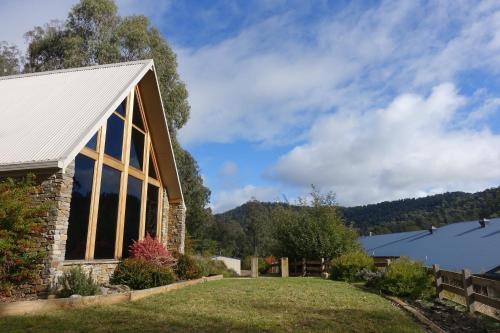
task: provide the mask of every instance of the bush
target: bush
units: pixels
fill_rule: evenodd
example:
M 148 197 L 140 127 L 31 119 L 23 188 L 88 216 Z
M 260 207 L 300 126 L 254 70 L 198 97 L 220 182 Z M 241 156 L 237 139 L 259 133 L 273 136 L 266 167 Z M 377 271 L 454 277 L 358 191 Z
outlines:
M 43 233 L 43 218 L 47 213 L 49 206 L 38 202 L 32 198 L 38 189 L 35 185 L 35 176 L 30 174 L 25 179 L 18 181 L 7 179 L 0 183 L 0 294 L 9 295 L 11 290 L 14 286 L 29 283 L 36 283 L 39 279 L 45 252 L 38 247 L 35 240 Z
M 64 272 L 62 276 L 58 280 L 59 284 L 62 289 L 58 292 L 61 297 L 68 297 L 74 294 L 84 296 L 89 296 L 93 295 L 100 294 L 100 288 L 95 282 L 92 277 L 92 273 L 86 274 L 80 266 L 72 267 L 68 272 Z
M 133 241 L 133 243 L 129 248 L 131 257 L 145 260 L 145 261 L 164 266 L 168 267 L 172 267 L 175 263 L 174 257 L 170 254 L 162 243 L 156 239 L 151 237 L 148 232 L 144 239 L 139 241 Z
M 204 267 L 199 267 L 202 266 L 198 264 L 194 258 L 186 254 L 177 254 L 177 262 L 174 268 L 175 273 L 180 280 L 187 280 L 196 279 L 202 277 L 204 271 Z
M 380 279 L 374 283 L 374 286 L 386 293 L 396 296 L 414 298 L 428 298 L 433 296 L 435 292 L 432 274 L 419 262 L 415 262 L 406 257 L 402 257 L 394 261 Z
M 171 268 L 153 263 L 140 258 L 129 258 L 119 263 L 114 272 L 110 282 L 114 284 L 123 284 L 128 286 L 133 289 L 144 289 L 156 287 L 169 284 L 175 281 L 175 276 Z
M 347 281 L 349 282 L 360 281 L 360 277 L 358 275 L 363 269 L 370 270 L 374 270 L 374 260 L 363 251 L 354 251 L 343 254 L 332 261 L 330 270 L 331 278 L 335 280 Z

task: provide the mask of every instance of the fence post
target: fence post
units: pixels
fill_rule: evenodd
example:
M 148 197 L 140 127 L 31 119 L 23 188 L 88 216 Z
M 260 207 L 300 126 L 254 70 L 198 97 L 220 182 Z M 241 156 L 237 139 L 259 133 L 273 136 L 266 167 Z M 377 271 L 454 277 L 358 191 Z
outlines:
M 466 303 L 467 310 L 471 313 L 474 313 L 475 309 L 474 302 L 474 297 L 473 293 L 474 293 L 470 270 L 466 269 L 462 269 L 462 279 L 463 283 L 464 295 Z
M 323 258 L 321 258 L 321 271 L 320 275 L 323 276 L 323 274 L 325 271 L 325 259 Z
M 257 278 L 258 276 L 258 257 L 256 256 L 252 256 L 251 261 L 251 277 L 253 278 Z
M 288 258 L 286 257 L 282 257 L 281 260 L 281 276 L 284 278 L 289 277 L 289 271 Z
M 302 276 L 306 277 L 305 276 L 307 275 L 306 260 L 304 257 L 302 260 Z
M 443 289 L 442 284 L 442 278 L 440 270 L 440 266 L 437 264 L 435 264 L 431 267 L 433 267 L 434 276 L 435 278 L 435 282 L 436 292 L 439 299 L 443 299 L 442 293 Z

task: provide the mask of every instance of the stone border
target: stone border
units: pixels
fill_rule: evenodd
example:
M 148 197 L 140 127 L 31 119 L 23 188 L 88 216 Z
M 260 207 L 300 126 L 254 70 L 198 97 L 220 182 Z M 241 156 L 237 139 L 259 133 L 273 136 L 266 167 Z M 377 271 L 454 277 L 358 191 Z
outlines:
M 215 275 L 217 276 L 205 277 L 198 279 L 179 282 L 159 287 L 141 290 L 137 290 L 116 294 L 89 296 L 74 298 L 65 298 L 16 302 L 0 304 L 0 317 L 16 315 L 44 313 L 55 310 L 75 308 L 92 305 L 107 305 L 121 303 L 138 300 L 149 296 L 165 292 L 171 291 L 198 284 L 222 279 L 223 275 Z

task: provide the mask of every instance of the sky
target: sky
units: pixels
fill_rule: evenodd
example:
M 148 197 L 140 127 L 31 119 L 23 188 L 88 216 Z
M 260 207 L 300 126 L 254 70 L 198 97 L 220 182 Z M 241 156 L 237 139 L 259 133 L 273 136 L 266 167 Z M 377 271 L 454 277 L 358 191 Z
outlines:
M 210 206 L 218 213 L 233 208 L 251 199 L 266 201 L 287 200 L 291 202 L 308 193 L 312 183 L 322 190 L 336 192 L 338 204 L 349 206 L 454 191 L 473 192 L 500 185 L 500 1 L 292 1 L 278 0 L 256 1 L 186 1 L 117 0 L 120 15 L 142 14 L 147 16 L 169 42 L 178 56 L 179 74 L 188 87 L 191 112 L 189 123 L 178 132 L 181 143 L 197 159 L 205 183 L 212 191 Z M 0 38 L 26 49 L 23 33 L 52 19 L 64 19 L 75 0 L 0 0 Z

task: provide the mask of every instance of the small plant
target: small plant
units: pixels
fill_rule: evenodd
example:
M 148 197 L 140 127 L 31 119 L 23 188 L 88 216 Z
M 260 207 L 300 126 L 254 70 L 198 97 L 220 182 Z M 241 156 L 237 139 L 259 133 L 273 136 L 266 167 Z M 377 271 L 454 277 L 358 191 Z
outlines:
M 171 268 L 153 263 L 140 258 L 130 258 L 125 260 L 124 260 L 118 264 L 110 280 L 111 283 L 116 284 L 123 284 L 128 286 L 133 289 L 144 289 L 156 287 L 169 284 L 175 281 L 175 276 Z
M 202 277 L 204 273 L 209 270 L 198 263 L 196 261 L 194 258 L 186 254 L 177 254 L 177 262 L 174 268 L 175 273 L 180 280 L 185 280 L 196 279 Z
M 374 263 L 373 259 L 364 252 L 360 251 L 352 251 L 344 254 L 333 260 L 331 266 L 330 270 L 331 278 L 334 280 L 338 280 L 352 282 L 361 280 L 359 274 L 363 270 L 374 270 Z
M 145 261 L 168 267 L 172 267 L 175 263 L 175 259 L 165 247 L 162 243 L 155 238 L 153 238 L 147 233 L 144 239 L 139 241 L 134 241 L 133 244 L 129 246 L 131 257 L 145 260 Z
M 376 287 L 386 293 L 396 296 L 414 298 L 428 298 L 433 296 L 435 292 L 433 282 L 432 274 L 430 274 L 420 262 L 411 261 L 409 258 L 401 257 L 393 262 L 388 268 L 380 280 L 376 283 Z
M 100 293 L 100 289 L 93 279 L 91 271 L 87 276 L 80 266 L 76 266 L 71 268 L 68 272 L 64 272 L 62 276 L 58 280 L 59 284 L 62 289 L 58 292 L 61 297 L 68 297 L 74 294 L 84 296 L 88 296 L 95 295 Z

